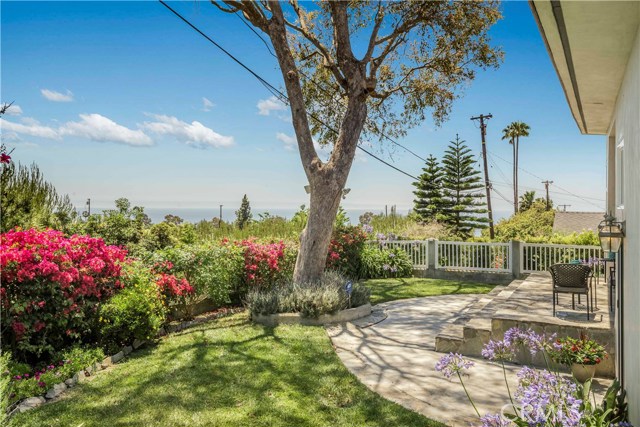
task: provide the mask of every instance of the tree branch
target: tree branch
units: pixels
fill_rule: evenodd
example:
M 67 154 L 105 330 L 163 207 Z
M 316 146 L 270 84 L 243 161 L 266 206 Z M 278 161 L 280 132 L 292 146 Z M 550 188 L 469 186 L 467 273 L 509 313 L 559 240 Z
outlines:
M 269 5 L 272 12 L 272 17 L 268 23 L 268 32 L 275 50 L 283 77 L 290 104 L 293 125 L 297 138 L 300 155 L 305 172 L 310 183 L 315 180 L 318 171 L 322 169 L 323 165 L 315 150 L 310 129 L 298 70 L 287 39 L 286 21 L 281 6 L 277 0 L 272 0 Z
M 289 0 L 298 18 L 300 25 L 298 26 L 285 19 L 285 25 L 290 28 L 298 32 L 316 47 L 324 59 L 324 66 L 330 70 L 341 87 L 346 91 L 348 87 L 345 77 L 336 63 L 328 48 L 322 44 L 309 28 L 305 16 L 304 12 L 300 7 L 297 0 Z
M 369 41 L 367 50 L 362 60 L 366 64 L 371 60 L 374 50 L 376 46 L 377 37 L 382 23 L 384 18 L 384 14 L 382 14 L 382 4 L 381 0 L 378 1 L 378 6 L 374 20 L 374 27 L 371 34 Z

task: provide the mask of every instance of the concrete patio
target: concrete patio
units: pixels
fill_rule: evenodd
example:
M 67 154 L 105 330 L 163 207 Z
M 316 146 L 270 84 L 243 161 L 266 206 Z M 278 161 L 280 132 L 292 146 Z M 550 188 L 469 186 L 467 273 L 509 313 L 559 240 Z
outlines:
M 552 311 L 552 285 L 551 276 L 547 273 L 533 273 L 523 280 L 515 280 L 506 287 L 496 287 L 492 293 L 482 297 L 466 311 L 464 318 L 454 324 L 446 326 L 436 338 L 436 352 L 456 352 L 471 356 L 479 356 L 483 345 L 492 338 L 501 339 L 506 331 L 514 326 L 523 329 L 530 328 L 539 333 L 550 335 L 554 333 L 560 337 L 569 336 L 577 338 L 583 335 L 593 339 L 604 345 L 610 356 L 597 366 L 596 376 L 615 377 L 615 336 L 613 328 L 613 320 L 609 316 L 608 287 L 602 280 L 594 288 L 597 293 L 598 306 L 588 321 L 586 317 L 586 309 L 584 296 L 580 305 L 576 300 L 576 310 L 572 310 L 571 295 L 561 294 L 555 318 Z M 540 357 L 532 359 L 528 352 L 520 352 L 517 363 L 544 366 L 544 360 Z
M 467 295 L 451 295 L 394 301 L 376 306 L 372 316 L 361 321 L 328 327 L 327 331 L 342 362 L 353 373 L 368 387 L 386 398 L 431 418 L 452 426 L 480 425 L 457 378 L 448 380 L 435 370 L 435 365 L 443 354 L 436 352 L 436 338 L 443 330 L 451 325 L 460 326 L 469 320 L 469 311 L 482 300 L 492 299 L 506 287 L 498 287 L 491 296 Z M 509 402 L 501 367 L 482 358 L 470 357 L 476 364 L 465 377 L 465 382 L 481 414 L 499 412 L 503 406 Z M 515 373 L 521 368 L 510 363 L 507 367 L 511 388 L 515 387 Z M 600 391 L 609 384 L 609 380 L 596 380 L 595 389 Z

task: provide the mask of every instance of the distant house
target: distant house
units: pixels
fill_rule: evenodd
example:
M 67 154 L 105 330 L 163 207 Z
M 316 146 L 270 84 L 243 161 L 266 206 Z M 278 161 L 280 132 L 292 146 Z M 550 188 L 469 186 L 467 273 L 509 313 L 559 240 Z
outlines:
M 640 116 L 640 1 L 602 1 L 530 0 L 530 5 L 565 93 L 569 107 L 581 132 L 587 134 L 604 135 L 603 141 L 607 149 L 607 210 L 625 223 L 625 239 L 617 257 L 616 316 L 618 359 L 617 367 L 618 375 L 628 392 L 630 415 L 630 423 L 640 426 Z
M 569 234 L 570 233 L 580 233 L 584 231 L 592 231 L 596 233 L 599 223 L 604 219 L 604 212 L 573 212 L 557 211 L 554 218 L 553 231 L 555 233 Z

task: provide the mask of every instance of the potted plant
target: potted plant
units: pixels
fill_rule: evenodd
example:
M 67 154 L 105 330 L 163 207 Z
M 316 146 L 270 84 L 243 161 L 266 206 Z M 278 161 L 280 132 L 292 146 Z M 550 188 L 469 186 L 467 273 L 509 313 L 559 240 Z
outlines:
M 589 339 L 584 335 L 577 339 L 569 337 L 558 339 L 552 344 L 549 353 L 551 357 L 555 362 L 570 366 L 573 374 L 577 381 L 583 383 L 594 376 L 596 367 L 607 355 L 605 348 L 596 341 Z

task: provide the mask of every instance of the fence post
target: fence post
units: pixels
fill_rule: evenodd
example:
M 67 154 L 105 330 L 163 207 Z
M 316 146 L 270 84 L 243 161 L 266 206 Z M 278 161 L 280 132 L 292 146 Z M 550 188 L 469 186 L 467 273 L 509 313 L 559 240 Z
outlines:
M 437 258 L 436 247 L 437 247 L 435 239 L 429 239 L 428 242 L 428 270 L 435 271 L 436 269 L 436 256 Z
M 522 259 L 521 254 L 521 242 L 516 240 L 511 240 L 511 264 L 512 274 L 515 279 L 521 278 L 522 273 L 522 267 L 521 263 Z

